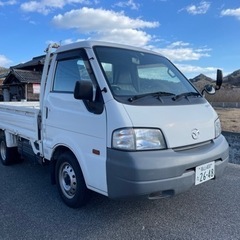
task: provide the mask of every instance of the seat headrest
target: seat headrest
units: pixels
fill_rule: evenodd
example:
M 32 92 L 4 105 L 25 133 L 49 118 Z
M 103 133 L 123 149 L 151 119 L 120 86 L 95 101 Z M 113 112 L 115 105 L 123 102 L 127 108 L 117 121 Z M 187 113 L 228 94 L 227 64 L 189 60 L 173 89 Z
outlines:
M 132 82 L 131 73 L 129 71 L 125 70 L 124 70 L 120 72 L 118 78 L 118 84 L 132 84 Z

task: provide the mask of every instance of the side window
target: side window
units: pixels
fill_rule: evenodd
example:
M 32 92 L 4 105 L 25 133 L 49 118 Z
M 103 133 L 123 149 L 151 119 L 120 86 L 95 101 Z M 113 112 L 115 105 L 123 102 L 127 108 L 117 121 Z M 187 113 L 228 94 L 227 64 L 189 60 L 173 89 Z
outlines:
M 93 86 L 93 100 L 83 100 L 86 107 L 90 112 L 97 114 L 101 114 L 104 109 L 104 104 L 101 91 L 99 87 L 86 53 L 84 49 L 78 49 L 72 51 L 62 52 L 57 55 L 57 63 L 52 90 L 54 92 L 69 93 L 73 94 L 75 86 L 77 81 L 88 81 L 92 82 Z
M 87 70 L 84 63 L 83 59 L 79 58 L 67 59 L 63 59 L 58 61 L 56 70 L 55 75 L 53 87 L 53 91 L 60 92 L 68 92 L 72 93 L 74 90 L 75 85 L 76 81 L 83 80 L 87 80 L 91 81 Z
M 104 62 L 101 63 L 103 68 L 106 75 L 106 77 L 109 83 L 112 84 L 113 82 L 113 67 L 111 63 L 102 63 Z

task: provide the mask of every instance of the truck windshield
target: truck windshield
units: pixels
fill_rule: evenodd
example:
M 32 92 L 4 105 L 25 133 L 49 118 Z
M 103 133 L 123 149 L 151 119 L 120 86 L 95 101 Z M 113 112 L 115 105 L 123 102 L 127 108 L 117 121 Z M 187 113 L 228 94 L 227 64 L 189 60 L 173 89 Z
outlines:
M 146 98 L 148 96 L 160 96 L 164 98 L 168 98 L 170 97 L 174 100 L 182 99 L 175 96 L 182 96 L 186 94 L 186 96 L 195 96 L 200 95 L 184 76 L 179 71 L 171 62 L 164 57 L 160 55 L 119 48 L 107 47 L 98 46 L 94 49 L 97 57 L 109 86 L 113 94 L 117 99 L 122 98 L 127 99 L 132 102 L 138 99 Z

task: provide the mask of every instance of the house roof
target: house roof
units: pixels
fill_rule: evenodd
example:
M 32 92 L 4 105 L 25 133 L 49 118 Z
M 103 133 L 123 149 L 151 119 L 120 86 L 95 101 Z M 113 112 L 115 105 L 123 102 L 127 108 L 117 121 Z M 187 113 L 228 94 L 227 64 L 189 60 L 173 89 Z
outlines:
M 35 67 L 40 65 L 41 66 L 43 67 L 44 62 L 45 58 L 45 55 L 40 55 L 42 56 L 39 56 L 32 58 L 33 59 L 29 61 L 24 63 L 19 64 L 15 66 L 10 67 L 12 68 L 17 69 L 24 69 L 28 68 L 27 69 Z
M 10 72 L 6 78 L 5 79 L 3 83 L 3 85 L 6 85 L 14 83 L 16 84 L 19 83 L 39 83 L 39 85 L 41 81 L 41 77 L 42 73 L 41 72 L 26 70 L 19 69 L 15 69 L 11 68 Z
M 9 71 L 5 72 L 0 74 L 0 79 L 2 79 L 6 77 L 9 73 Z

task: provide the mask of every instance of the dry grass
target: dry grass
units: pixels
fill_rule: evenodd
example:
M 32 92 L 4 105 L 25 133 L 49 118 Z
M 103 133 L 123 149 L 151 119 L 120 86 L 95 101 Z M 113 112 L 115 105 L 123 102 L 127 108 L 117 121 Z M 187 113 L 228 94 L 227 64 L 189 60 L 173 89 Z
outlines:
M 206 94 L 205 96 L 209 102 L 240 102 L 240 89 L 238 88 L 234 88 L 236 89 L 221 89 L 221 90 L 216 92 L 216 94 L 212 95 L 210 95 Z
M 240 134 L 240 121 L 239 123 L 240 115 L 240 108 L 218 108 L 214 107 L 217 112 L 220 118 L 222 126 L 222 131 L 239 132 Z M 240 87 L 233 87 L 232 85 L 224 84 L 223 84 L 222 88 L 218 91 L 216 91 L 216 94 L 212 95 L 205 94 L 206 99 L 210 102 L 215 102 L 236 103 L 240 103 Z M 207 83 L 208 82 L 200 82 L 202 81 L 194 83 L 197 88 L 201 91 Z
M 238 108 L 215 108 L 215 109 L 217 112 L 221 121 L 223 131 L 238 132 L 240 133 L 240 125 L 239 121 L 240 117 L 240 109 Z

